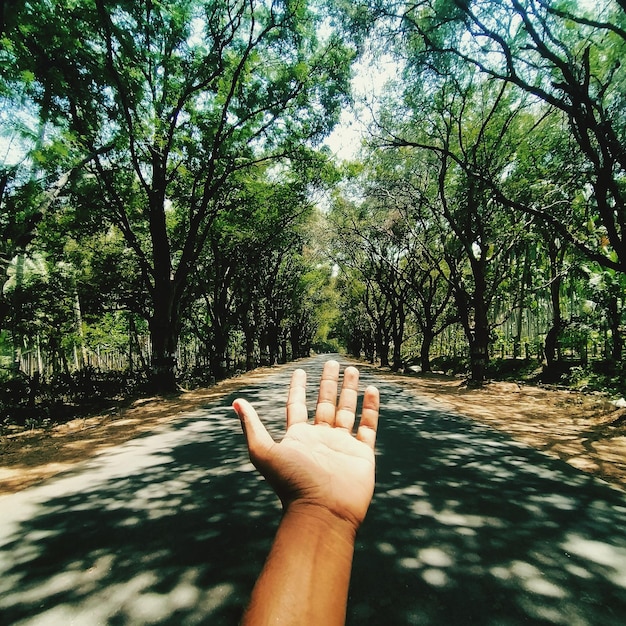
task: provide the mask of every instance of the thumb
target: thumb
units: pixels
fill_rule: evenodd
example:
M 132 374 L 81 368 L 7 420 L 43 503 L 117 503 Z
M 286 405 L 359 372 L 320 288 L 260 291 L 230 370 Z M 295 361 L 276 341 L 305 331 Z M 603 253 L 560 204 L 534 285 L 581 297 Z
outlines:
M 240 420 L 247 445 L 250 457 L 253 462 L 258 459 L 262 459 L 270 448 L 274 445 L 274 441 L 261 421 L 256 411 L 249 402 L 243 399 L 236 399 L 232 405 Z

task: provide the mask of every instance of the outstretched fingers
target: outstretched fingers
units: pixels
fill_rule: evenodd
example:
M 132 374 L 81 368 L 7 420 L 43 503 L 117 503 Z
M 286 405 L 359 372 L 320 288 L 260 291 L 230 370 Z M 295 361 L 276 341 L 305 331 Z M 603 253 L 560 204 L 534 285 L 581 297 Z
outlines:
M 379 414 L 379 392 L 377 388 L 373 386 L 368 386 L 365 390 L 364 395 L 362 412 L 357 434 L 357 439 L 366 444 L 373 449 L 375 445 Z
M 340 366 L 337 361 L 328 361 L 324 366 L 316 409 L 315 424 L 341 428 L 351 432 L 354 427 L 358 395 L 359 371 L 354 367 L 347 367 L 344 372 L 341 394 L 337 400 L 337 392 Z M 251 459 L 255 466 L 267 459 L 269 451 L 275 444 L 252 405 L 244 399 L 236 399 L 232 405 L 240 419 Z M 375 445 L 379 413 L 379 393 L 377 387 L 369 386 L 364 391 L 362 412 L 356 435 L 357 439 L 373 449 Z M 288 429 L 295 424 L 307 422 L 306 391 L 306 374 L 302 368 L 294 371 L 288 393 L 286 415 Z

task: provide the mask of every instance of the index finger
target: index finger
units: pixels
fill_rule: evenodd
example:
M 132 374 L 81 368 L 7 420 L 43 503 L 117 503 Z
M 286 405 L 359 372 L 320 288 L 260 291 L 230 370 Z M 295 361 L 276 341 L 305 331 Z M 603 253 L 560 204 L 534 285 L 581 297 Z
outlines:
M 357 433 L 357 439 L 366 444 L 373 449 L 375 445 L 379 414 L 379 392 L 377 388 L 373 386 L 368 386 L 365 390 L 364 395 L 362 413 Z

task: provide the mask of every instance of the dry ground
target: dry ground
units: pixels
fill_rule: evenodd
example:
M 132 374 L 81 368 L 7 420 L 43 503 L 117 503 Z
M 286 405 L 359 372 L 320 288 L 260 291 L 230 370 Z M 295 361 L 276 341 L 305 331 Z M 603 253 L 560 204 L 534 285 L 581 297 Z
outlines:
M 419 377 L 386 374 L 420 395 L 429 397 L 466 416 L 505 432 L 514 438 L 548 454 L 557 457 L 582 470 L 591 473 L 626 491 L 626 409 L 618 409 L 603 395 L 551 389 L 506 382 L 490 382 L 481 389 L 470 389 L 459 379 L 436 375 Z
M 468 389 L 459 379 L 437 375 L 425 376 L 406 376 L 378 370 L 379 375 L 391 378 L 418 394 L 442 403 L 443 408 L 448 408 L 510 434 L 514 438 L 564 460 L 582 470 L 590 472 L 622 489 L 626 489 L 626 409 L 617 410 L 605 397 L 508 383 L 489 383 L 482 389 Z M 106 448 L 111 447 L 176 419 L 183 414 L 230 393 L 242 386 L 251 384 L 275 371 L 275 367 L 258 369 L 243 376 L 224 381 L 210 388 L 184 393 L 174 398 L 155 397 L 138 401 L 127 408 L 88 418 L 75 420 L 45 431 L 35 430 L 0 437 L 0 495 L 18 491 L 68 468 Z

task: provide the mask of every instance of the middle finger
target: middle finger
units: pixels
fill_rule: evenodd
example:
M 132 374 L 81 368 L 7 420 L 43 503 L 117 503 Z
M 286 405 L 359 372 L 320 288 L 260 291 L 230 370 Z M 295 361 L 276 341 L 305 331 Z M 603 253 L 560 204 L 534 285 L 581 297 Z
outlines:
M 325 423 L 333 426 L 335 422 L 337 395 L 339 372 L 339 362 L 332 360 L 325 363 L 322 374 L 314 422 L 317 424 Z

